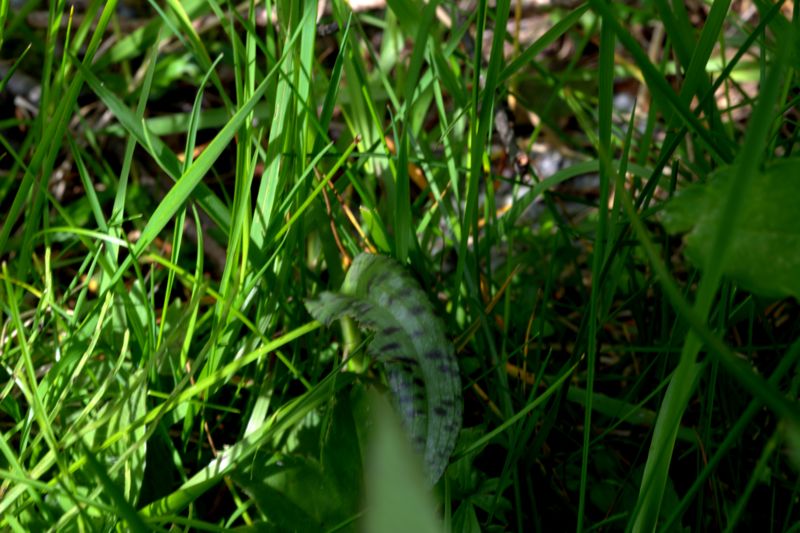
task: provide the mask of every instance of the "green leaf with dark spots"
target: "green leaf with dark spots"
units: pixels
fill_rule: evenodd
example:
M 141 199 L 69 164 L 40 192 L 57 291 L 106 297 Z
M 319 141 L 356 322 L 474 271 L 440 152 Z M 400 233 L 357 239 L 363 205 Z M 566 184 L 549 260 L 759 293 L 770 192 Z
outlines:
M 427 297 L 414 279 L 394 260 L 381 255 L 361 254 L 354 261 L 346 276 L 340 293 L 323 292 L 316 299 L 305 302 L 309 312 L 320 322 L 329 325 L 332 321 L 346 316 L 352 318 L 363 328 L 375 331 L 376 335 L 367 348 L 368 352 L 384 365 L 395 404 L 414 447 L 423 455 L 430 482 L 435 483 L 442 475 L 447 465 L 460 429 L 463 410 L 459 369 L 452 345 L 445 335 L 443 325 L 435 315 Z

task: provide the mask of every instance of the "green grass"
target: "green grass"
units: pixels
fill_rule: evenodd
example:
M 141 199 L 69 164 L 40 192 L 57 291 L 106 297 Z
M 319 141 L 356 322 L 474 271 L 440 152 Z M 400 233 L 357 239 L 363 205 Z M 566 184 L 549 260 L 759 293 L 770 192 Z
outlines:
M 526 13 L 512 0 L 477 0 L 473 12 L 457 11 L 452 0 L 389 0 L 387 9 L 353 12 L 344 0 L 331 0 L 320 23 L 317 0 L 116 2 L 90 1 L 72 13 L 67 2 L 0 3 L 0 158 L 0 528 L 13 531 L 190 530 L 314 531 L 795 530 L 800 518 L 800 411 L 797 401 L 800 348 L 800 196 L 797 113 L 800 12 L 757 0 L 758 17 L 742 20 L 736 2 L 613 4 L 602 0 Z M 457 350 L 464 400 L 464 424 L 445 476 L 430 490 L 387 402 L 385 369 L 366 357 L 364 336 L 347 323 L 326 328 L 311 319 L 303 302 L 325 290 L 338 291 L 351 260 L 362 250 L 394 256 L 419 281 Z M 555 173 L 539 176 L 533 152 L 569 154 Z M 513 26 L 525 18 L 542 23 L 543 35 L 520 44 Z M 624 91 L 637 95 L 636 115 L 617 110 L 614 98 Z M 36 82 L 38 97 L 16 89 L 24 78 Z M 510 142 L 497 113 L 516 119 Z M 594 176 L 589 194 L 575 188 L 575 178 Z M 339 25 L 329 36 L 320 24 Z

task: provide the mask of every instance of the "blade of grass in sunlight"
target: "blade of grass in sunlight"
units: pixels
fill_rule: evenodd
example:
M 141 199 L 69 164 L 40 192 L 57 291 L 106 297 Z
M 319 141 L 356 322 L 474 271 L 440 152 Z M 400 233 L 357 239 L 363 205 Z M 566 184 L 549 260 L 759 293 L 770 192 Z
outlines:
M 125 520 L 126 525 L 131 531 L 142 532 L 146 532 L 151 530 L 130 502 L 126 500 L 119 488 L 114 483 L 105 471 L 104 468 L 93 455 L 90 450 L 85 449 L 86 462 L 103 487 L 106 494 L 110 497 L 114 504 L 114 508 L 117 515 Z
M 241 124 L 254 107 L 258 100 L 262 97 L 280 66 L 280 61 L 274 67 L 254 92 L 253 96 L 239 108 L 237 112 L 209 144 L 206 148 L 169 191 L 150 218 L 148 223 L 142 231 L 133 251 L 132 255 L 128 256 L 112 279 L 111 284 L 118 282 L 135 257 L 139 256 L 152 242 L 162 229 L 167 225 L 174 214 L 192 193 L 220 154 L 230 141 Z M 299 36 L 297 32 L 290 43 Z
M 53 115 L 53 124 L 42 125 L 42 138 L 35 149 L 13 202 L 8 211 L 0 233 L 0 254 L 5 252 L 9 236 L 22 210 L 28 194 L 39 171 L 47 178 L 58 151 L 50 149 L 60 144 L 66 129 L 70 112 L 77 99 L 84 80 L 78 75 L 71 82 L 65 93 L 60 99 Z M 26 218 L 29 222 L 25 227 L 25 237 L 19 266 L 19 272 L 26 272 L 28 268 L 32 241 L 30 237 L 38 228 L 38 212 L 41 207 L 41 195 L 36 195 L 31 210 Z M 99 46 L 103 33 L 116 6 L 116 0 L 110 0 L 104 7 L 84 56 L 82 64 L 90 64 Z M 47 108 L 48 102 L 42 102 L 43 109 Z M 41 114 L 39 120 L 45 120 Z
M 168 176 L 177 181 L 182 177 L 181 165 L 177 157 L 157 136 L 151 135 L 144 126 L 143 121 L 109 90 L 104 85 L 91 71 L 78 65 L 79 70 L 83 73 L 87 83 L 110 110 L 140 146 L 144 147 L 161 169 L 165 171 Z M 216 195 L 204 183 L 199 183 L 192 191 L 198 202 L 203 208 L 223 230 L 228 227 L 230 223 L 228 211 Z
M 222 476 L 257 451 L 267 439 L 278 436 L 300 420 L 311 410 L 320 403 L 325 401 L 343 387 L 352 379 L 352 375 L 333 373 L 305 395 L 298 398 L 290 404 L 284 406 L 256 431 L 229 448 L 215 460 L 199 471 L 178 489 L 169 495 L 144 507 L 140 512 L 145 516 L 164 516 L 178 511 L 200 496 L 204 492 L 218 483 Z

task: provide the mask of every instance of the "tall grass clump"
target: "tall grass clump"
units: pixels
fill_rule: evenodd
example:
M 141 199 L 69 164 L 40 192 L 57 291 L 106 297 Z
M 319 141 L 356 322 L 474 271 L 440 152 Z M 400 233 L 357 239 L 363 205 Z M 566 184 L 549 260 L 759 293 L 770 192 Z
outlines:
M 42 2 L 0 0 L 0 512 L 0 529 L 16 531 L 563 531 L 796 531 L 799 520 L 800 412 L 797 401 L 800 340 L 800 170 L 797 120 L 800 13 L 789 2 L 529 2 L 525 0 L 269 0 L 238 3 L 216 0 Z

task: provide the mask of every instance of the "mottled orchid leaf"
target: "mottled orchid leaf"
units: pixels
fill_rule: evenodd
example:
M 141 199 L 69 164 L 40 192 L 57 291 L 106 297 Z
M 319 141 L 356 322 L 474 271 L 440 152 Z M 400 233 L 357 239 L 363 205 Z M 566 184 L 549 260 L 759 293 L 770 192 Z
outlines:
M 355 259 L 346 276 L 340 293 L 323 292 L 317 298 L 306 302 L 306 306 L 313 317 L 325 325 L 343 317 L 350 317 L 361 327 L 375 332 L 375 336 L 366 349 L 368 353 L 383 364 L 395 404 L 412 444 L 423 457 L 429 479 L 433 484 L 441 477 L 447 465 L 461 426 L 463 409 L 459 369 L 452 345 L 445 335 L 443 326 L 418 283 L 394 260 L 381 255 L 361 254 Z

